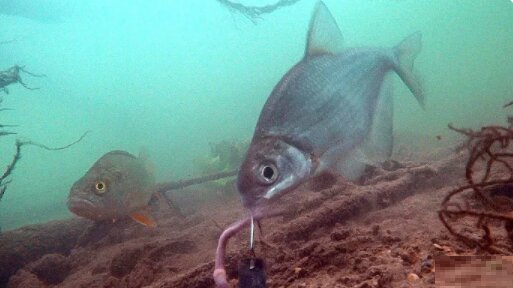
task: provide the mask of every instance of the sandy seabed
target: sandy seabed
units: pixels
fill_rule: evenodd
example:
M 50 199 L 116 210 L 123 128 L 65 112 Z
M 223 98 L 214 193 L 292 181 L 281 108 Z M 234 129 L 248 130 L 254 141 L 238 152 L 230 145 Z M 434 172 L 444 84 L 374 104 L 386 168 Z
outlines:
M 396 165 L 377 172 L 358 185 L 338 179 L 328 187 L 303 187 L 281 198 L 273 205 L 287 212 L 281 217 L 262 220 L 262 233 L 257 235 L 256 254 L 266 261 L 268 287 L 513 287 L 513 264 L 507 259 L 498 264 L 496 256 L 470 261 L 454 260 L 456 255 L 474 255 L 487 256 L 487 252 L 466 245 L 449 234 L 438 218 L 441 201 L 447 193 L 463 182 L 463 174 L 467 156 L 465 152 L 456 153 L 447 148 L 425 150 L 400 146 L 394 157 Z M 153 230 L 129 220 L 112 223 L 94 223 L 81 219 L 62 220 L 39 225 L 27 226 L 0 234 L 0 287 L 213 287 L 214 254 L 218 238 L 223 228 L 245 215 L 237 194 L 231 189 L 215 189 L 210 186 L 198 186 L 174 193 L 177 204 L 181 206 L 185 217 L 164 206 L 154 214 L 159 226 Z M 248 233 L 247 229 L 229 241 L 226 260 L 228 276 L 233 286 L 237 285 L 237 265 L 239 260 L 248 257 Z M 494 277 L 488 278 L 478 276 L 486 272 Z

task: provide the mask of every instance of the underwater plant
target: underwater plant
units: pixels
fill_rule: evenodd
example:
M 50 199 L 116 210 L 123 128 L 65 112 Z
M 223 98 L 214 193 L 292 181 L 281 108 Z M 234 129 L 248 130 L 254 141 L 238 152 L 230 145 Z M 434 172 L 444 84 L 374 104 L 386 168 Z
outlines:
M 7 186 L 12 180 L 8 178 L 12 173 L 16 165 L 21 158 L 21 147 L 27 145 L 32 145 L 41 148 L 45 150 L 61 150 L 66 149 L 75 144 L 81 141 L 90 131 L 86 131 L 80 138 L 73 142 L 64 146 L 60 147 L 50 147 L 30 140 L 26 140 L 16 139 L 15 146 L 15 153 L 12 159 L 0 177 L 0 201 L 6 192 Z M 0 136 L 5 136 L 11 134 L 17 134 L 12 132 L 0 131 Z M 0 129 L 2 126 L 0 124 Z
M 17 141 L 16 146 L 16 151 L 14 156 L 10 163 L 7 166 L 5 170 L 0 177 L 0 200 L 1 200 L 6 190 L 7 186 L 7 184 L 11 181 L 7 179 L 12 172 L 13 169 L 20 157 L 20 147 Z M 0 122 L 0 137 L 15 134 L 17 133 L 9 131 L 3 130 L 5 129 L 3 128 L 17 126 L 15 125 L 9 125 L 1 124 Z M 11 109 L 7 108 L 0 108 L 0 112 L 6 111 Z M 4 99 L 0 97 L 0 105 L 2 104 L 3 100 Z
M 4 195 L 8 185 L 11 181 L 10 177 L 17 164 L 21 158 L 21 147 L 27 145 L 37 146 L 38 147 L 47 150 L 63 150 L 81 141 L 90 131 L 86 131 L 79 139 L 67 145 L 60 147 L 54 147 L 54 148 L 26 139 L 24 140 L 20 139 L 16 139 L 15 146 L 15 152 L 12 159 L 8 164 L 5 169 L 0 175 L 0 201 Z M 20 76 L 20 71 L 35 77 L 45 77 L 45 74 L 34 74 L 24 69 L 24 66 L 14 65 L 14 66 L 4 71 L 0 71 L 0 90 L 3 90 L 7 95 L 9 92 L 6 87 L 7 86 L 14 83 L 19 83 L 27 89 L 32 90 L 40 89 L 29 87 L 25 84 Z M 0 137 L 17 134 L 9 130 L 4 130 L 4 128 L 10 128 L 18 126 L 16 125 L 9 125 L 0 123 Z M 11 109 L 9 108 L 0 108 L 0 113 Z M 0 97 L 0 106 L 2 103 L 4 98 Z
M 212 173 L 223 171 L 228 171 L 237 170 L 241 164 L 244 156 L 247 151 L 249 143 L 246 141 L 234 141 L 225 140 L 218 142 L 210 142 L 209 145 L 210 151 L 209 155 L 201 156 L 194 159 L 194 165 L 196 170 L 203 174 Z
M 513 116 L 508 116 L 509 126 L 485 126 L 477 131 L 470 129 L 459 129 L 449 124 L 450 129 L 464 135 L 467 139 L 463 145 L 469 151 L 469 155 L 465 170 L 466 185 L 462 185 L 448 193 L 441 204 L 442 208 L 439 212 L 439 218 L 451 234 L 455 236 L 471 247 L 478 247 L 489 252 L 499 254 L 511 254 L 513 250 L 513 193 Z M 513 105 L 512 101 L 503 107 Z
M 4 71 L 0 71 L 0 90 L 3 90 L 7 94 L 9 94 L 9 89 L 8 91 L 7 86 L 11 84 L 17 83 L 21 84 L 25 88 L 31 90 L 36 90 L 40 88 L 29 87 L 25 84 L 20 76 L 20 72 L 23 72 L 34 77 L 47 77 L 43 74 L 35 74 L 25 70 L 24 66 L 15 65 Z
M 229 173 L 233 172 L 234 176 L 238 170 L 247 151 L 249 143 L 248 141 L 223 140 L 219 142 L 210 142 L 209 145 L 210 154 L 197 157 L 193 160 L 194 168 L 200 175 L 222 173 Z M 230 177 L 224 178 L 206 183 L 208 189 L 213 189 L 221 191 L 232 191 L 235 186 L 234 183 L 234 179 Z

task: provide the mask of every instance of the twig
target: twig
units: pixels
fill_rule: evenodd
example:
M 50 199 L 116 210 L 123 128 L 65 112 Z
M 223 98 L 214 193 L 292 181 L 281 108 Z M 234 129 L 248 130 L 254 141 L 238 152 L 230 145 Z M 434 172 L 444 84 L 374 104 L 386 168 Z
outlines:
M 156 191 L 162 192 L 166 192 L 172 190 L 181 189 L 193 185 L 201 184 L 207 182 L 225 178 L 235 176 L 238 172 L 238 170 L 232 170 L 234 171 L 222 172 L 193 178 L 182 180 L 163 183 L 159 184 Z
M 502 107 L 504 108 L 508 107 L 512 105 L 513 105 L 513 101 L 511 101 L 507 103 Z
M 7 177 L 9 177 L 15 168 L 17 163 L 21 158 L 21 147 L 25 145 L 31 145 L 47 150 L 52 150 L 52 151 L 65 149 L 81 141 L 90 131 L 86 131 L 79 139 L 67 145 L 60 147 L 53 148 L 30 140 L 24 140 L 17 139 L 15 143 L 15 147 L 16 151 L 11 161 L 4 172 L 0 177 L 0 200 L 5 193 L 7 185 L 12 180 L 7 180 Z
M 35 77 L 41 78 L 42 77 L 48 77 L 44 74 L 37 74 L 30 72 L 25 69 L 25 66 L 16 66 L 18 67 L 20 71 L 22 71 L 27 74 L 32 76 Z
M 17 127 L 20 125 L 14 125 L 0 124 L 0 128 L 11 127 Z M 1 108 L 0 111 L 2 111 Z
M 89 129 L 88 131 L 84 132 L 77 140 L 71 143 L 64 146 L 58 147 L 50 147 L 46 145 L 42 144 L 29 140 L 21 141 L 22 145 L 30 145 L 34 146 L 47 150 L 54 151 L 59 150 L 63 150 L 72 146 L 76 144 L 82 140 L 87 134 L 91 132 Z
M 491 126 L 482 127 L 479 131 L 457 128 L 449 123 L 448 128 L 464 135 L 468 138 L 464 145 L 469 149 L 469 157 L 465 170 L 465 178 L 468 185 L 463 185 L 449 192 L 442 202 L 442 208 L 438 213 L 441 221 L 450 233 L 470 246 L 477 246 L 492 253 L 501 254 L 511 254 L 499 246 L 488 223 L 492 220 L 504 222 L 504 229 L 508 229 L 508 223 L 513 223 L 513 215 L 501 213 L 502 208 L 489 196 L 487 192 L 503 187 L 507 189 L 513 182 L 513 168 L 507 160 L 513 158 L 513 153 L 508 151 L 513 140 L 513 127 Z M 457 220 L 462 217 L 471 217 L 477 219 L 476 228 L 482 230 L 484 234 L 479 239 L 458 231 L 455 226 Z M 481 211 L 478 210 L 465 201 L 463 206 L 453 197 L 467 192 L 474 192 L 481 205 Z M 501 166 L 506 169 L 509 175 L 499 178 L 493 172 Z M 475 173 L 478 164 L 484 164 L 484 173 L 478 178 Z M 507 107 L 513 105 L 513 101 L 503 106 Z M 513 250 L 513 246 L 505 249 Z
M 300 1 L 301 0 L 280 0 L 274 4 L 261 6 L 247 6 L 240 3 L 233 2 L 229 0 L 217 0 L 220 4 L 230 9 L 230 10 L 234 10 L 240 13 L 256 24 L 256 20 L 259 19 L 261 15 L 271 13 L 283 7 L 291 6 Z
M 7 188 L 7 184 L 10 183 L 10 180 L 5 181 L 7 177 L 11 174 L 15 167 L 21 157 L 21 149 L 22 143 L 18 141 L 16 141 L 15 148 L 16 146 L 16 151 L 13 157 L 13 158 L 0 178 L 0 184 L 1 192 L 0 201 L 4 195 Z
M 169 182 L 159 183 L 156 188 L 157 192 L 164 196 L 166 200 L 168 205 L 173 209 L 179 211 L 181 210 L 174 204 L 174 202 L 167 193 L 168 191 L 173 190 L 181 189 L 190 186 L 200 184 L 207 182 L 221 179 L 234 176 L 237 174 L 238 170 L 233 170 L 235 171 L 222 172 L 193 178 L 176 181 Z
M 0 90 L 2 90 L 8 94 L 7 86 L 11 84 L 17 83 L 21 84 L 25 88 L 31 90 L 36 90 L 40 88 L 30 87 L 25 83 L 23 81 L 20 75 L 20 71 L 25 73 L 34 77 L 47 77 L 43 74 L 38 74 L 32 73 L 26 70 L 24 66 L 14 65 L 14 66 L 4 71 L 0 71 Z
M 12 135 L 16 134 L 18 133 L 5 131 L 0 131 L 0 138 L 1 136 Z
M 0 185 L 0 200 L 1 200 L 5 192 L 7 187 L 6 185 L 2 185 L 1 187 Z

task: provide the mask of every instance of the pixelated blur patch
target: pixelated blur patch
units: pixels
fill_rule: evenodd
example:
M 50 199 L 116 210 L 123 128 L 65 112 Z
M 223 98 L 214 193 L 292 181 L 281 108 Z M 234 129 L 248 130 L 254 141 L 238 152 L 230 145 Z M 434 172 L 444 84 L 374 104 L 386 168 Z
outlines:
M 485 288 L 513 288 L 513 256 L 450 256 L 443 255 L 435 257 L 435 287 L 454 288 L 466 287 Z

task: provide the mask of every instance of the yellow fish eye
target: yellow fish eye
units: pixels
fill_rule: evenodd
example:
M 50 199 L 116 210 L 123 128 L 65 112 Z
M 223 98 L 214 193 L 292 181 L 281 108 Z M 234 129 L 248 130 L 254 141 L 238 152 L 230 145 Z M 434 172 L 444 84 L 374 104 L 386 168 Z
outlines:
M 106 192 L 106 186 L 105 182 L 101 181 L 97 181 L 99 182 L 96 182 L 95 187 L 97 195 L 98 194 L 102 194 Z

